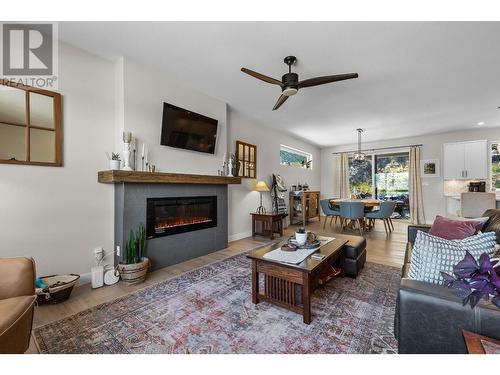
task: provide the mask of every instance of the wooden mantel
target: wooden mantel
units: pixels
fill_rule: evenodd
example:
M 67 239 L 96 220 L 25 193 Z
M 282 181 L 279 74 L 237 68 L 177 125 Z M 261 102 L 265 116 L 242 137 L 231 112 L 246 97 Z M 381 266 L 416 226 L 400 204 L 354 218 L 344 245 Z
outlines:
M 204 175 L 184 174 L 170 173 L 129 171 L 119 170 L 98 171 L 98 183 L 133 183 L 156 184 L 205 184 L 216 185 L 239 184 L 242 182 L 240 177 L 215 176 L 209 175 Z

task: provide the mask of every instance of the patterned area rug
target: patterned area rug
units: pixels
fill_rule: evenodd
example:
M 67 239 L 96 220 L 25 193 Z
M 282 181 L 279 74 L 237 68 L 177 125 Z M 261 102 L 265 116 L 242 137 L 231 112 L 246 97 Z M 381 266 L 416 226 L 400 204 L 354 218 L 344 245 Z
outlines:
M 50 324 L 35 329 L 35 336 L 41 353 L 396 353 L 397 343 L 393 334 L 393 321 L 396 295 L 401 273 L 397 268 L 367 263 L 357 279 L 337 278 L 315 291 L 312 303 L 313 320 L 309 326 L 302 322 L 302 316 L 264 302 L 254 305 L 251 301 L 251 284 L 250 261 L 242 254 L 184 274 Z

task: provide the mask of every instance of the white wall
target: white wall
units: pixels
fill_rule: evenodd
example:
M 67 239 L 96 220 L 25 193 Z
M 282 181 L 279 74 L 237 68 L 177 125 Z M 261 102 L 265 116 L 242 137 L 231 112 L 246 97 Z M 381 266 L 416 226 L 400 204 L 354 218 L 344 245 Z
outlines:
M 496 141 L 500 140 L 500 128 L 486 128 L 482 129 L 476 129 L 469 131 L 463 131 L 407 138 L 396 139 L 379 142 L 371 142 L 363 143 L 363 149 L 383 147 L 393 147 L 401 145 L 418 144 L 423 144 L 422 149 L 422 159 L 440 159 L 441 169 L 439 178 L 422 178 L 422 186 L 425 216 L 428 223 L 432 223 L 436 215 L 444 215 L 446 212 L 446 200 L 443 194 L 443 143 L 473 140 L 479 140 L 486 139 L 490 141 Z M 354 144 L 349 145 L 326 148 L 321 149 L 322 168 L 321 179 L 321 185 L 322 195 L 335 197 L 339 195 L 339 187 L 337 183 L 338 179 L 335 161 L 335 156 L 331 153 L 340 151 L 353 150 L 358 146 Z
M 125 129 L 131 131 L 141 142 L 146 142 L 150 151 L 150 159 L 161 171 L 216 175 L 222 164 L 223 153 L 235 150 L 235 140 L 241 140 L 257 145 L 258 165 L 258 179 L 266 180 L 269 184 L 272 173 L 280 173 L 288 185 L 307 182 L 312 189 L 319 189 L 321 160 L 318 148 L 300 140 L 267 128 L 239 114 L 231 112 L 228 118 L 226 103 L 189 88 L 184 87 L 165 75 L 146 71 L 126 58 L 111 62 L 61 43 L 59 51 L 59 91 L 62 95 L 63 110 L 64 166 L 60 168 L 11 165 L 0 164 L 0 257 L 30 256 L 35 258 L 38 276 L 59 273 L 79 273 L 87 282 L 90 269 L 94 263 L 93 248 L 103 246 L 109 253 L 113 248 L 113 185 L 97 183 L 97 171 L 108 168 L 104 151 L 122 151 L 121 132 Z M 215 118 L 219 121 L 218 142 L 215 156 L 170 148 L 159 145 L 163 101 Z M 229 237 L 235 239 L 250 235 L 251 224 L 249 214 L 258 206 L 258 193 L 252 191 L 254 180 L 243 180 L 242 185 L 229 187 Z M 282 166 L 279 162 L 279 143 L 312 152 L 314 161 L 313 171 Z M 268 193 L 264 204 L 270 209 L 271 201 Z
M 268 128 L 252 119 L 234 111 L 230 108 L 228 112 L 228 121 L 229 125 L 228 132 L 228 151 L 234 153 L 237 139 L 257 146 L 257 179 L 242 179 L 242 185 L 230 185 L 229 190 L 229 239 L 233 240 L 246 237 L 251 235 L 251 223 L 250 212 L 254 212 L 259 204 L 259 193 L 252 191 L 254 184 L 260 180 L 264 180 L 271 188 L 272 174 L 279 174 L 283 177 L 288 188 L 292 185 L 308 182 L 311 190 L 319 190 L 321 183 L 320 173 L 321 169 L 321 154 L 319 148 L 311 144 Z M 280 165 L 280 143 L 311 153 L 313 157 L 313 166 L 311 170 Z M 264 205 L 268 210 L 272 209 L 270 194 L 264 192 Z
M 63 103 L 64 167 L 43 167 L 0 164 L 0 257 L 30 256 L 35 258 L 38 276 L 59 273 L 87 273 L 94 261 L 92 251 L 96 246 L 103 246 L 110 251 L 113 245 L 113 199 L 111 187 L 96 183 L 98 170 L 106 169 L 107 161 L 104 152 L 113 150 L 114 106 L 114 67 L 112 63 L 61 43 L 59 47 L 59 91 L 63 97 Z
M 213 98 L 193 89 L 179 85 L 173 78 L 159 73 L 148 71 L 127 59 L 121 59 L 117 65 L 117 102 L 123 101 L 123 105 L 117 104 L 117 121 L 118 127 L 117 134 L 120 138 L 121 130 L 131 131 L 139 140 L 138 154 L 142 151 L 142 143 L 145 142 L 148 149 L 150 163 L 155 164 L 161 172 L 187 173 L 217 175 L 218 169 L 222 169 L 222 161 L 227 145 L 226 136 L 227 132 L 226 109 L 226 103 Z M 218 120 L 218 129 L 216 149 L 215 155 L 173 148 L 160 145 L 161 127 L 164 101 L 168 103 L 193 111 Z M 119 90 L 123 86 L 123 97 Z M 137 159 L 140 166 L 139 154 Z M 123 82 L 119 82 L 120 76 Z M 122 68 L 123 73 L 119 73 Z M 123 120 L 119 117 L 123 116 Z

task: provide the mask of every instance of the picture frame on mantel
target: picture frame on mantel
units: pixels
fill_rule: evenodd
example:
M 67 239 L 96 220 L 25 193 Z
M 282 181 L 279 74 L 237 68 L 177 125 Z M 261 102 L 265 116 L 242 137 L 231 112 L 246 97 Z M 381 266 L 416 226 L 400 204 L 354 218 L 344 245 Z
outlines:
M 426 160 L 421 160 L 421 177 L 440 177 L 440 160 L 438 159 L 424 159 Z

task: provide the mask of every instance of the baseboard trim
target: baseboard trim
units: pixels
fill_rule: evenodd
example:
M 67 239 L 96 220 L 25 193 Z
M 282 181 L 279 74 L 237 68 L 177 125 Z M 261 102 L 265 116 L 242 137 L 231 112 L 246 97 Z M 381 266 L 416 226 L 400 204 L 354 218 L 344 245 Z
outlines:
M 230 242 L 239 240 L 244 238 L 249 237 L 253 234 L 252 233 L 251 231 L 246 231 L 248 232 L 243 232 L 231 235 L 228 237 L 228 241 Z

